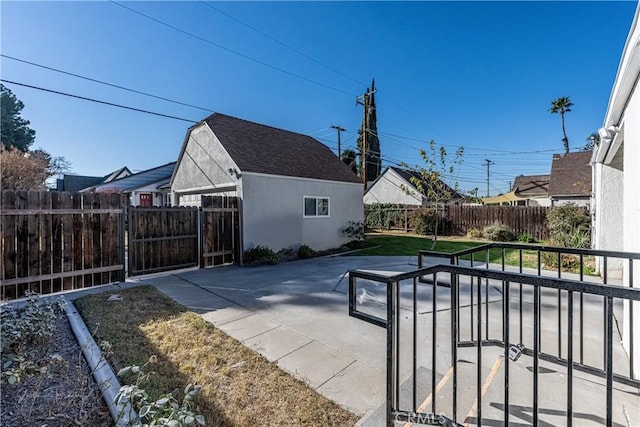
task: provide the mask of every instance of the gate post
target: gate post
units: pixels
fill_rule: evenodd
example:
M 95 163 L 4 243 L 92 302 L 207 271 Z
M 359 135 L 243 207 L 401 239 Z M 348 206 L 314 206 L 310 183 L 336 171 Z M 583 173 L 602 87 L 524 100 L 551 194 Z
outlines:
M 197 212 L 196 224 L 197 230 L 197 236 L 199 267 L 204 269 L 204 261 L 203 246 L 204 232 L 203 234 L 204 227 L 202 206 L 199 206 Z

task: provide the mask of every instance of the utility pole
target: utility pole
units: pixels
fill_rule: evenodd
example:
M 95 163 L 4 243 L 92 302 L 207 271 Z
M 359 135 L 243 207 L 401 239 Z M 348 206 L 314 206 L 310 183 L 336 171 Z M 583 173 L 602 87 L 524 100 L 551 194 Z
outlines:
M 490 166 L 495 163 L 494 162 L 488 159 L 484 159 L 486 163 L 481 166 L 487 166 L 487 190 L 486 197 L 489 197 L 489 193 L 490 175 Z
M 337 133 L 338 152 L 338 156 L 340 159 L 341 155 L 341 132 L 345 131 L 347 130 L 343 128 L 338 125 L 331 125 L 331 128 L 336 129 Z
M 362 143 L 361 161 L 362 167 L 360 172 L 362 176 L 364 187 L 364 191 L 368 190 L 367 189 L 366 164 L 367 132 L 367 123 L 366 125 L 367 117 L 368 100 L 369 94 L 369 89 L 361 96 L 356 97 L 356 105 L 363 105 L 363 110 L 362 137 L 363 138 Z
M 509 182 L 509 193 L 512 189 L 512 182 L 511 180 L 507 182 Z

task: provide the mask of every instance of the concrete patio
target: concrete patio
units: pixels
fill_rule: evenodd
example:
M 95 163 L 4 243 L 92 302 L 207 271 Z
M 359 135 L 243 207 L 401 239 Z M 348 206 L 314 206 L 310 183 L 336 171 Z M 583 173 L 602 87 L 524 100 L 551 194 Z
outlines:
M 386 387 L 386 333 L 384 329 L 348 316 L 348 269 L 358 269 L 390 274 L 417 269 L 416 257 L 332 257 L 290 262 L 276 266 L 265 266 L 249 268 L 236 266 L 175 272 L 142 277 L 132 282 L 150 284 L 202 316 L 223 331 L 259 352 L 285 370 L 305 381 L 320 393 L 358 414 L 371 416 L 362 418 L 361 425 L 381 425 L 384 419 L 383 405 Z M 575 422 L 581 425 L 600 425 L 604 407 L 601 381 L 583 373 L 574 375 Z M 511 419 L 515 425 L 525 425 L 531 423 L 530 404 L 530 358 L 523 356 L 519 361 L 511 363 Z M 549 425 L 564 423 L 563 388 L 554 386 L 552 378 L 562 379 L 566 368 L 546 363 L 541 365 L 547 375 L 540 377 L 545 392 L 540 399 L 540 417 Z M 637 425 L 633 420 L 640 420 L 640 397 L 639 390 L 614 384 L 616 409 L 614 415 L 615 425 Z M 437 320 L 444 332 L 438 332 L 438 341 L 447 348 L 449 341 L 446 332 L 450 311 L 446 301 L 447 289 L 438 298 Z M 458 417 L 474 424 L 472 406 L 474 393 L 459 394 Z M 495 372 L 494 385 L 488 388 L 485 402 L 503 400 L 502 375 L 499 369 Z M 375 313 L 380 307 L 384 293 L 371 284 L 367 287 L 367 306 Z M 489 349 L 482 365 L 483 373 L 487 374 L 501 356 L 502 348 Z M 488 294 L 490 311 L 498 310 L 502 296 L 493 286 Z M 419 326 L 429 332 L 432 319 L 429 308 L 420 309 Z M 450 360 L 443 356 L 435 364 L 439 381 L 450 369 Z M 482 414 L 501 421 L 504 408 L 492 403 Z M 420 371 L 426 378 L 431 364 L 431 353 L 424 351 L 420 357 Z M 624 363 L 626 356 L 617 337 L 614 341 L 614 355 L 616 363 Z M 401 378 L 405 380 L 411 375 L 411 361 L 405 358 L 401 362 Z M 552 326 L 557 311 L 546 314 L 543 309 L 541 322 Z M 461 349 L 457 359 L 473 360 L 472 349 Z M 446 383 L 436 399 L 446 403 L 448 390 Z M 602 315 L 588 317 L 588 325 L 597 325 Z M 409 327 L 409 311 L 403 318 L 403 329 Z M 427 396 L 427 390 L 420 390 L 420 404 Z M 553 334 L 553 328 L 549 325 L 542 333 Z M 588 346 L 596 345 L 598 340 L 586 340 Z M 475 368 L 468 373 L 475 383 Z M 462 367 L 458 376 L 467 375 Z M 596 354 L 603 354 L 600 345 Z M 588 351 L 595 354 L 594 348 L 588 347 Z

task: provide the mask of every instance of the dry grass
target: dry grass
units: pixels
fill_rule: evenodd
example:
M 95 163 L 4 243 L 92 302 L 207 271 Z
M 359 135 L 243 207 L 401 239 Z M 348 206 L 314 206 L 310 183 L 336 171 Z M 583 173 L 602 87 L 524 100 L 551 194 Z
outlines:
M 77 301 L 76 305 L 90 329 L 97 327 L 97 338 L 112 342 L 114 354 L 110 361 L 116 371 L 128 365 L 143 365 L 153 353 L 158 356 L 158 364 L 151 365 L 156 373 L 144 387 L 155 397 L 191 383 L 202 385 L 203 389 L 199 398 L 197 411 L 205 416 L 208 426 L 283 425 L 354 425 L 358 417 L 317 393 L 305 384 L 281 370 L 278 366 L 219 330 L 196 314 L 187 310 L 152 287 L 144 286 L 121 292 L 122 301 L 106 301 L 111 292 L 86 297 Z

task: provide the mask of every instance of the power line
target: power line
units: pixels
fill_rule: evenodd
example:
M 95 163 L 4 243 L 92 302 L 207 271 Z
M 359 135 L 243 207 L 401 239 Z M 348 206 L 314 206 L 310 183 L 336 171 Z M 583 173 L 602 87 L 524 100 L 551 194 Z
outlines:
M 207 108 L 167 98 L 130 88 L 81 75 L 58 69 L 33 62 L 18 58 L 3 54 L 0 54 L 0 56 L 8 59 L 44 69 L 82 79 L 93 82 L 123 90 L 161 100 L 184 106 L 185 106 L 209 112 L 214 110 Z
M 228 52 L 272 69 L 307 82 L 323 87 L 327 89 L 350 96 L 354 96 L 353 94 L 320 82 L 314 80 L 284 69 L 270 64 L 233 49 L 224 46 L 200 36 L 182 29 L 173 25 L 122 4 L 113 0 L 108 0 L 109 2 L 133 13 L 143 17 L 146 19 L 157 23 L 178 32 Z
M 106 105 L 153 115 L 193 123 L 199 123 L 196 121 L 160 113 L 154 112 L 133 107 L 126 106 L 109 102 L 81 96 L 67 93 L 44 88 L 8 80 L 4 79 L 0 79 L 1 82 L 12 84 L 38 90 L 74 98 Z
M 200 0 L 200 3 L 209 8 L 216 11 L 232 20 L 269 39 L 294 52 L 310 60 L 335 73 L 347 78 L 352 81 L 361 85 L 366 85 L 366 84 L 328 65 L 298 49 L 281 41 L 270 35 L 248 24 L 207 2 Z

